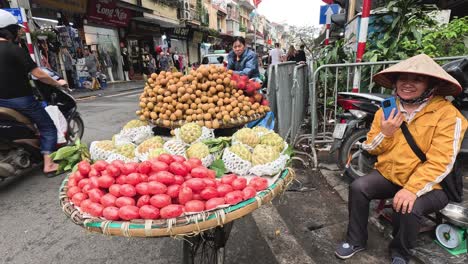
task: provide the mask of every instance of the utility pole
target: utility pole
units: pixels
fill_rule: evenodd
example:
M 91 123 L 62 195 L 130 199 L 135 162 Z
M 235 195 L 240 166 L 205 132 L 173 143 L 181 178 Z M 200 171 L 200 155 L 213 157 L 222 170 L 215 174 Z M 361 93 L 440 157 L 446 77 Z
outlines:
M 368 29 L 369 18 L 371 6 L 371 0 L 364 0 L 363 2 L 362 13 L 360 21 L 360 27 L 359 34 L 357 51 L 356 58 L 356 63 L 360 63 L 365 52 L 366 44 Z M 355 72 L 354 76 L 352 92 L 359 92 L 360 88 L 360 70 L 358 70 L 358 67 L 355 67 Z

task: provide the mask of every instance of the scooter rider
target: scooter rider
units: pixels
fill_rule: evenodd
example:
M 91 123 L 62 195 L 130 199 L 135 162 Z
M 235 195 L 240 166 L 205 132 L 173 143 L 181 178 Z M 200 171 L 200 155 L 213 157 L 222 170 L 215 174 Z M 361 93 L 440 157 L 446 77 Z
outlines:
M 13 15 L 6 11 L 0 9 L 0 81 L 1 85 L 0 92 L 0 107 L 5 107 L 13 109 L 23 114 L 32 120 L 37 126 L 40 132 L 41 153 L 43 154 L 44 160 L 43 172 L 47 175 L 50 175 L 56 171 L 58 166 L 49 156 L 55 149 L 57 138 L 57 130 L 52 120 L 40 103 L 33 95 L 33 91 L 29 84 L 28 73 L 30 73 L 42 82 L 57 87 L 61 87 L 67 84 L 64 80 L 58 81 L 51 78 L 48 74 L 41 70 L 24 50 L 15 44 L 17 40 L 19 31 L 22 26 Z

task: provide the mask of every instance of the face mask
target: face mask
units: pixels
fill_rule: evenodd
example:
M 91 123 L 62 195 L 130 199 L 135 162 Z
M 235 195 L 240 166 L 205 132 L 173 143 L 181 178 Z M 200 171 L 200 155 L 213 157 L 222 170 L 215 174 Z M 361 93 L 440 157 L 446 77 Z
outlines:
M 398 94 L 398 92 L 396 95 L 400 100 L 402 103 L 410 105 L 418 105 L 422 104 L 426 102 L 433 96 L 434 92 L 435 89 L 433 88 L 429 89 L 427 89 L 420 97 L 413 99 L 409 99 L 411 100 L 401 98 Z

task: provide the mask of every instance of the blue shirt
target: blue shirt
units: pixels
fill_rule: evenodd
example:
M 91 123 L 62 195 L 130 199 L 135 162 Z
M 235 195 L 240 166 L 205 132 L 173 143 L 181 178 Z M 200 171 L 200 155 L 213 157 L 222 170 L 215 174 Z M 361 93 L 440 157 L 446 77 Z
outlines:
M 228 56 L 228 64 L 227 68 L 234 71 L 236 73 L 242 75 L 247 75 L 250 79 L 259 77 L 260 72 L 259 72 L 257 55 L 253 50 L 246 49 L 241 56 L 239 62 L 237 59 L 237 55 L 232 50 Z

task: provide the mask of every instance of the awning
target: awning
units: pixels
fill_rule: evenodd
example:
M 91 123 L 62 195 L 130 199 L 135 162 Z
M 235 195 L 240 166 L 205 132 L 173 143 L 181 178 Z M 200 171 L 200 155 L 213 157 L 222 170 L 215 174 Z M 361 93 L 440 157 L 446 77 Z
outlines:
M 142 17 L 134 17 L 133 20 L 149 23 L 155 24 L 159 25 L 164 28 L 169 28 L 180 27 L 182 26 L 179 21 L 180 20 L 169 19 L 171 18 L 166 18 L 151 14 L 144 13 Z

